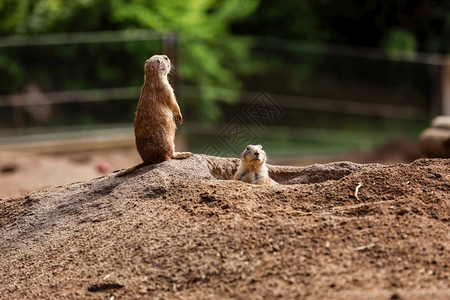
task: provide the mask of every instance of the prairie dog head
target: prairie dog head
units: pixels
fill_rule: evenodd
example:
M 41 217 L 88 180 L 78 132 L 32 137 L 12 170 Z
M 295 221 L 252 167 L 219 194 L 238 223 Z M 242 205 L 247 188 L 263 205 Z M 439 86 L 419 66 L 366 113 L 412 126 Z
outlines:
M 243 162 L 249 163 L 257 165 L 263 164 L 265 163 L 267 158 L 266 154 L 261 145 L 248 145 L 241 155 L 241 158 Z
M 145 65 L 145 73 L 155 74 L 159 74 L 161 76 L 167 76 L 171 69 L 171 64 L 170 60 L 167 55 L 155 55 L 146 60 Z

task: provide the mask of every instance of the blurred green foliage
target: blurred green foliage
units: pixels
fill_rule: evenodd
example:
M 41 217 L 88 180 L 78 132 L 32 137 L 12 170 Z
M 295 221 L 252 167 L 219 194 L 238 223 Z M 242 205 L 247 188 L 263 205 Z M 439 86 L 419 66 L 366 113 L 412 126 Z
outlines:
M 279 37 L 292 39 L 343 44 L 368 47 L 386 47 L 399 50 L 417 50 L 425 52 L 442 53 L 450 53 L 450 1 L 444 0 L 359 0 L 315 0 L 303 1 L 281 0 L 276 1 L 266 0 L 261 0 L 257 10 L 247 18 L 236 21 L 232 27 L 234 33 L 241 34 L 248 34 L 260 36 Z
M 192 85 L 198 96 L 188 97 L 182 104 L 193 119 L 217 120 L 222 112 L 216 100 L 231 102 L 237 98 L 237 91 L 242 87 L 248 90 L 268 90 L 281 93 L 302 94 L 317 80 L 308 83 L 311 77 L 317 78 L 321 67 L 324 75 L 336 60 L 333 56 L 326 59 L 310 50 L 295 49 L 295 44 L 289 49 L 275 53 L 264 53 L 268 43 L 267 39 L 258 46 L 250 36 L 260 36 L 317 42 L 337 43 L 350 45 L 386 48 L 389 55 L 394 58 L 413 58 L 417 50 L 450 53 L 450 2 L 442 0 L 366 0 L 362 1 L 346 0 L 311 0 L 305 1 L 283 0 L 151 0 L 0 0 L 0 36 L 101 31 L 148 28 L 160 33 L 175 33 L 178 37 L 177 73 L 185 86 Z M 81 44 L 50 47 L 42 46 L 0 49 L 0 90 L 2 94 L 22 92 L 29 81 L 37 81 L 44 91 L 136 86 L 142 84 L 142 71 L 144 59 L 163 50 L 163 40 L 156 41 L 98 44 Z M 351 74 L 354 61 L 341 65 L 342 72 L 349 81 L 360 78 L 361 74 Z M 68 66 L 62 62 L 74 62 Z
M 409 32 L 403 29 L 397 28 L 389 31 L 389 32 L 384 42 L 384 46 L 387 50 L 389 56 L 393 59 L 414 59 L 416 56 L 416 52 L 418 47 L 417 42 L 414 36 Z
M 249 72 L 249 66 L 241 62 L 248 58 L 250 41 L 246 39 L 231 39 L 229 24 L 252 13 L 258 5 L 259 0 L 192 0 L 188 1 L 180 0 L 74 0 L 70 1 L 58 0 L 0 0 L 0 35 L 30 35 L 48 33 L 84 32 L 125 29 L 148 28 L 161 33 L 174 33 L 178 34 L 179 52 L 177 72 L 185 84 L 197 85 L 201 94 L 200 101 L 188 103 L 199 117 L 215 120 L 221 113 L 213 101 L 227 96 L 229 101 L 236 99 L 236 94 L 223 95 L 218 91 L 207 88 L 212 85 L 238 90 L 240 86 L 239 75 Z M 51 66 L 61 56 L 76 63 L 70 70 L 59 69 L 58 78 L 72 85 L 58 88 L 92 88 L 91 84 L 93 77 L 99 78 L 98 87 L 105 81 L 115 82 L 117 86 L 126 86 L 132 79 L 125 77 L 127 64 L 114 59 L 128 53 L 134 67 L 142 68 L 145 59 L 158 52 L 162 45 L 155 45 L 149 49 L 154 49 L 154 53 L 142 53 L 142 43 L 128 43 L 125 50 L 123 45 L 108 47 L 108 52 L 96 49 L 102 53 L 92 53 L 95 49 L 89 45 L 65 46 L 51 52 L 47 66 Z M 26 84 L 27 58 L 42 57 L 37 54 L 48 49 L 34 49 L 24 49 L 21 54 L 4 48 L 0 55 L 0 63 L 1 75 L 9 79 L 1 87 L 2 93 L 17 92 Z M 95 74 L 81 74 L 85 66 L 95 66 Z M 45 78 L 36 73 L 40 85 L 45 85 Z

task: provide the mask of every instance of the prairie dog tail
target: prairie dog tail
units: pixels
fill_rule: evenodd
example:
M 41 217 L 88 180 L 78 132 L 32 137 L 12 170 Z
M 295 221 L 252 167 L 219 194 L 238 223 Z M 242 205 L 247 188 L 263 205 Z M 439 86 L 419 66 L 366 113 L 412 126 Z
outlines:
M 141 163 L 137 165 L 126 169 L 118 172 L 115 176 L 116 177 L 121 177 L 127 175 L 144 166 L 145 164 L 146 163 Z

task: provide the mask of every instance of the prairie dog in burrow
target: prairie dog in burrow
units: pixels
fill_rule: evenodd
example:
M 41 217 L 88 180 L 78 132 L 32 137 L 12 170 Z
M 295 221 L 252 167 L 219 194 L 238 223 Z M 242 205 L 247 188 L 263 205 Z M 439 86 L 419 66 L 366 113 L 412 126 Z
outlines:
M 180 124 L 184 121 L 173 90 L 168 80 L 168 75 L 172 67 L 170 60 L 166 55 L 154 55 L 145 62 L 145 76 L 135 116 L 134 127 L 136 147 L 143 161 L 143 163 L 124 170 L 117 174 L 118 177 L 128 174 L 145 165 L 157 163 L 172 159 L 182 159 L 193 155 L 189 152 L 175 152 L 175 147 L 174 143 L 176 127 L 176 123 Z
M 267 158 L 266 154 L 261 145 L 248 145 L 242 153 L 241 157 L 241 161 L 236 173 L 234 176 L 234 180 L 239 180 L 247 183 L 258 184 L 279 184 L 273 180 L 269 177 L 268 170 L 266 164 Z

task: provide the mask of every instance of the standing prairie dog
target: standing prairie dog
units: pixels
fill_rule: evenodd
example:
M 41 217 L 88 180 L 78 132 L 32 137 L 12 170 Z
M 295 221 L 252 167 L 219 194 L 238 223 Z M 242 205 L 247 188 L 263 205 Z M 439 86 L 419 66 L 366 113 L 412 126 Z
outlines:
M 136 146 L 139 153 L 143 161 L 143 163 L 122 171 L 117 174 L 118 177 L 128 174 L 145 165 L 157 163 L 172 159 L 182 159 L 193 155 L 189 152 L 175 152 L 175 147 L 174 143 L 176 126 L 175 120 L 179 125 L 183 122 L 183 118 L 172 88 L 168 80 L 168 75 L 171 69 L 171 63 L 169 59 L 166 55 L 154 55 L 145 62 L 145 76 L 135 116 L 134 127 Z
M 234 180 L 239 180 L 247 183 L 258 184 L 279 184 L 273 180 L 269 177 L 268 170 L 266 163 L 267 158 L 266 154 L 261 145 L 248 145 L 241 155 L 241 162 L 234 177 Z

